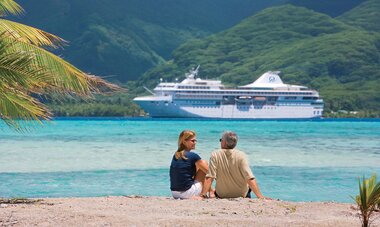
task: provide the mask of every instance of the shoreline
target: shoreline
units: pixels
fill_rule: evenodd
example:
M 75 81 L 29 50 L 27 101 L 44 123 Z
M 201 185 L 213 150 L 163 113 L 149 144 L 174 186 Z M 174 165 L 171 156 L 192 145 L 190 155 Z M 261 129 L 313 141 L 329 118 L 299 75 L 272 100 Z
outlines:
M 348 121 L 351 122 L 379 122 L 380 118 L 366 118 L 344 117 L 335 118 L 329 117 L 316 118 L 304 119 L 255 119 L 228 118 L 222 119 L 224 118 L 154 118 L 147 116 L 88 116 L 56 116 L 51 119 L 54 120 L 110 120 L 143 121 L 171 121 L 175 120 L 188 121 L 286 121 L 293 121 L 300 122 L 304 121 L 327 122 L 335 122 L 333 121 L 342 122 Z
M 30 226 L 34 225 L 43 226 L 143 226 L 217 226 L 221 225 L 248 226 L 361 226 L 361 224 L 355 204 L 332 202 L 294 202 L 271 200 L 245 199 L 241 198 L 233 199 L 178 200 L 167 197 L 123 196 L 101 197 L 55 198 L 44 198 L 34 203 L 0 204 L 0 226 Z M 372 226 L 380 226 L 380 218 L 375 218 L 380 214 L 374 214 Z

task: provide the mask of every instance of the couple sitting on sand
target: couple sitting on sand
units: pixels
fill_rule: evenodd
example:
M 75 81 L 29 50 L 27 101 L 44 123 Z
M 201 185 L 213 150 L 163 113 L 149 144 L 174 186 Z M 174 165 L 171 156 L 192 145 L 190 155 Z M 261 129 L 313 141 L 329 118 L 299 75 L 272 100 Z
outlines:
M 221 144 L 221 149 L 215 151 L 211 154 L 210 163 L 202 159 L 198 154 L 191 152 L 195 147 L 197 141 L 195 131 L 185 130 L 180 133 L 178 141 L 178 148 L 173 157 L 170 168 L 170 178 L 172 195 L 176 199 L 190 199 L 211 198 L 215 197 L 224 198 L 250 197 L 251 189 L 260 200 L 264 198 L 260 191 L 254 176 L 249 166 L 245 153 L 235 149 L 238 139 L 237 135 L 233 132 L 225 132 L 220 140 Z M 212 182 L 216 178 L 216 188 L 212 190 Z

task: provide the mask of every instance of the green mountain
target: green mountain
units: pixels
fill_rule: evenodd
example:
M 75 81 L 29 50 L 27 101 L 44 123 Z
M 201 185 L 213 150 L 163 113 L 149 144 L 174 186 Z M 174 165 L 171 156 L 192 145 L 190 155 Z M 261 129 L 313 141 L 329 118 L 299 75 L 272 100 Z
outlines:
M 19 0 L 18 2 L 26 9 L 26 13 L 23 17 L 16 19 L 23 23 L 38 27 L 58 35 L 69 41 L 69 45 L 63 50 L 57 50 L 55 53 L 87 72 L 106 77 L 110 80 L 118 80 L 124 82 L 138 78 L 149 69 L 172 58 L 172 51 L 180 45 L 193 38 L 202 38 L 214 33 L 230 28 L 245 18 L 265 8 L 288 2 L 321 12 L 336 16 L 350 9 L 363 0 L 222 0 L 196 0 L 192 1 L 184 0 L 47 0 L 33 1 Z
M 266 7 L 281 3 L 286 0 L 257 0 L 253 1 L 241 0 L 196 0 L 192 1 L 184 0 L 55 0 L 44 0 L 34 1 L 20 0 L 19 2 L 25 9 L 27 13 L 19 20 L 24 23 L 41 28 L 52 33 L 56 34 L 69 41 L 69 45 L 63 51 L 59 50 L 56 53 L 62 56 L 67 60 L 87 72 L 121 81 L 133 80 L 142 75 L 146 70 L 171 58 L 171 52 L 181 44 L 190 39 L 203 37 L 230 27 L 234 25 L 244 18 Z
M 347 11 L 348 11 L 362 3 L 367 0 L 289 0 L 288 3 L 297 6 L 305 7 L 314 11 L 326 14 L 332 17 L 334 17 L 339 16 Z
M 273 70 L 282 70 L 282 78 L 287 83 L 307 85 L 320 91 L 326 102 L 326 110 L 363 110 L 380 111 L 380 104 L 380 48 L 380 34 L 364 30 L 330 17 L 325 14 L 317 13 L 302 7 L 297 7 L 289 5 L 265 9 L 257 14 L 246 19 L 237 25 L 220 33 L 201 39 L 190 41 L 182 45 L 173 52 L 173 59 L 166 64 L 157 67 L 147 72 L 137 84 L 153 86 L 160 77 L 168 81 L 183 77 L 183 73 L 190 68 L 201 64 L 200 76 L 211 78 L 218 77 L 225 83 L 233 85 L 240 85 L 247 84 L 253 81 L 266 71 Z M 344 17 L 348 18 L 348 14 Z
M 362 28 L 366 30 L 371 31 L 380 32 L 380 0 L 370 0 L 365 2 L 359 6 L 353 9 L 338 17 L 337 19 L 350 25 Z

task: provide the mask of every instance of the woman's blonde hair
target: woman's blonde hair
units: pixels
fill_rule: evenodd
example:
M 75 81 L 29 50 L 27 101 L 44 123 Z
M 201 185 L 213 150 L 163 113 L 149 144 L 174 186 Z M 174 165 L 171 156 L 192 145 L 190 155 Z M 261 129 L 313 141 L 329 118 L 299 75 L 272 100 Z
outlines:
M 178 148 L 176 152 L 175 153 L 175 158 L 178 160 L 180 158 L 187 160 L 187 158 L 185 155 L 185 151 L 186 147 L 184 143 L 185 141 L 190 139 L 196 136 L 196 134 L 194 131 L 188 130 L 183 130 L 180 134 L 178 140 Z

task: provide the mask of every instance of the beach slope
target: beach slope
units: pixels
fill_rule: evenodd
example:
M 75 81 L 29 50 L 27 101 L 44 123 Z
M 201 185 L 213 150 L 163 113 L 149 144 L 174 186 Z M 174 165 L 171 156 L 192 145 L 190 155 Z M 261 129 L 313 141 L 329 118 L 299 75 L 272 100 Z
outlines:
M 198 201 L 190 200 L 175 200 L 171 198 L 159 197 L 121 196 L 117 197 L 75 198 L 49 198 L 30 204 L 0 204 L 0 226 L 202 226 L 320 226 L 361 226 L 354 204 L 350 204 L 330 202 L 290 202 L 270 200 L 244 199 L 210 199 Z M 380 226 L 380 220 L 376 219 L 371 226 Z

